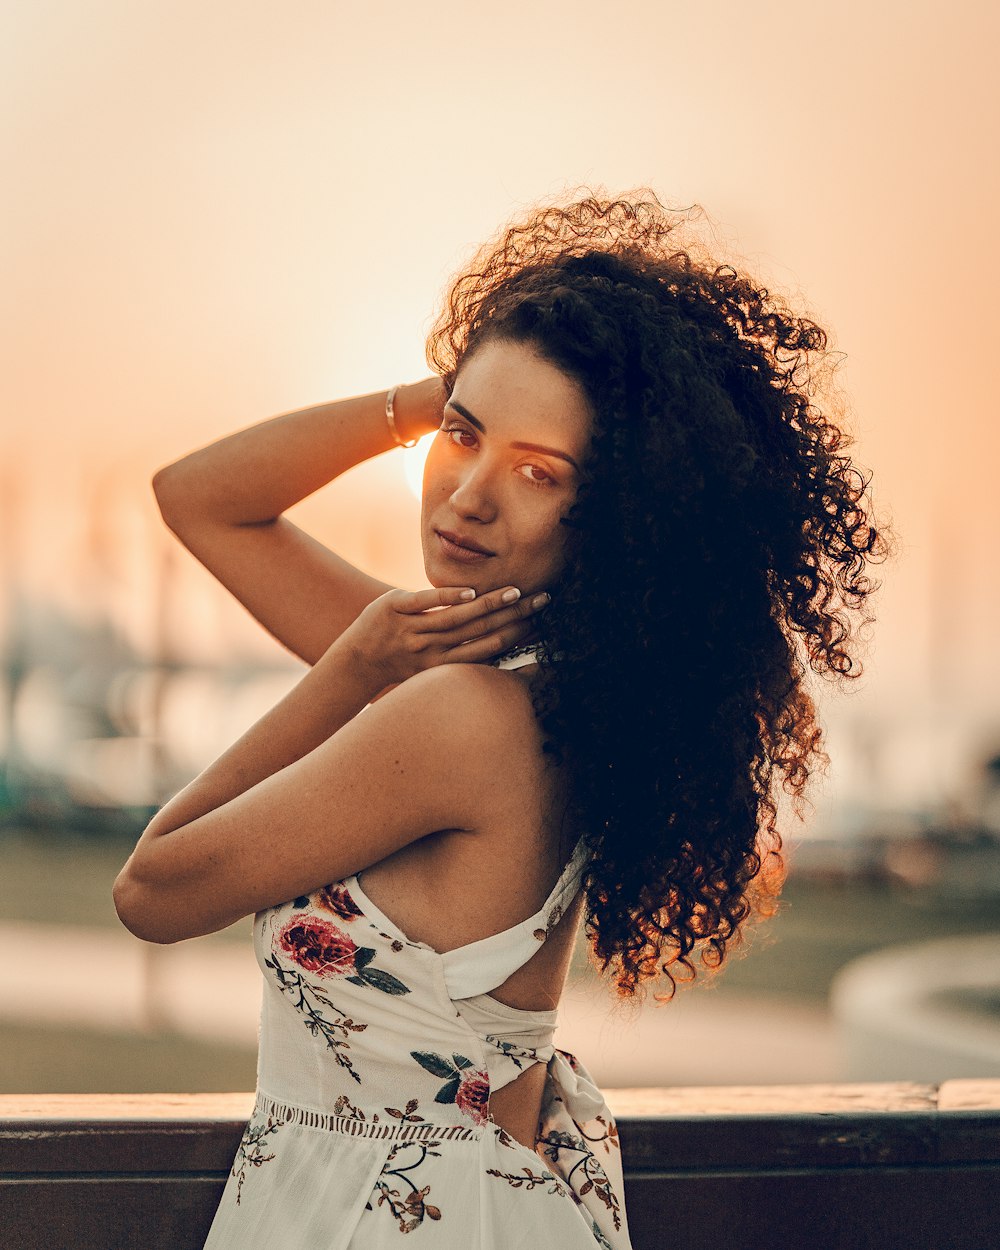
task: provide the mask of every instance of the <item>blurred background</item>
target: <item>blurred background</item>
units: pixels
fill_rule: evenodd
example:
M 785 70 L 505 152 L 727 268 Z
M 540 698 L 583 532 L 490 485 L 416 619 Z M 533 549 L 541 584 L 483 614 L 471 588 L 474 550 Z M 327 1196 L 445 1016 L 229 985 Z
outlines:
M 619 11 L 591 1 L 504 4 L 300 3 L 86 0 L 7 1 L 0 39 L 4 191 L 0 484 L 0 1092 L 252 1089 L 260 981 L 249 943 L 250 923 L 175 947 L 144 946 L 120 928 L 110 899 L 113 879 L 150 815 L 285 693 L 304 672 L 176 542 L 159 519 L 149 482 L 157 467 L 232 431 L 284 411 L 424 377 L 423 340 L 449 276 L 503 223 L 537 200 L 583 184 L 615 193 L 646 184 L 673 206 L 703 205 L 705 235 L 831 330 L 860 464 L 874 470 L 874 500 L 902 536 L 898 560 L 886 567 L 862 682 L 844 694 L 817 689 L 833 763 L 803 824 L 785 823 L 791 866 L 783 910 L 713 982 L 623 1022 L 579 950 L 557 1035 L 607 1086 L 1000 1076 L 1000 616 L 996 311 L 1000 81 L 994 73 L 1000 10 L 984 2 L 787 5 L 637 0 Z M 349 560 L 398 586 L 421 587 L 418 444 L 356 467 L 289 514 Z

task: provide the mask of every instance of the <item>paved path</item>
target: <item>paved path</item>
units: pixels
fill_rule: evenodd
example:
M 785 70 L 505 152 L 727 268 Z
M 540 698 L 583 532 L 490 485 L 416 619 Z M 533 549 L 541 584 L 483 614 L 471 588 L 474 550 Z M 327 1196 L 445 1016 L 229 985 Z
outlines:
M 179 1032 L 189 1036 L 256 1047 L 261 976 L 250 945 L 202 938 L 167 946 L 144 943 L 121 931 L 0 921 L 0 1020 L 24 1024 L 81 1027 L 121 1033 Z M 680 991 L 675 1001 L 663 1007 L 645 1006 L 633 1017 L 629 1010 L 618 1012 L 607 988 L 580 980 L 570 982 L 563 997 L 555 1043 L 579 1055 L 602 1087 L 811 1083 L 842 1080 L 839 1038 L 826 1009 L 774 997 L 723 995 L 703 986 Z

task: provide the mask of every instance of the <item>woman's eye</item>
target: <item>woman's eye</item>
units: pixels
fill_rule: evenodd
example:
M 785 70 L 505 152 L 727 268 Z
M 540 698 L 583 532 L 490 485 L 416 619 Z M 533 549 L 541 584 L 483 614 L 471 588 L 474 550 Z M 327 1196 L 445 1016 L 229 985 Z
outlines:
M 469 435 L 471 438 L 471 432 L 461 427 L 452 426 L 450 427 L 442 427 L 439 432 L 447 434 L 457 433 Z M 454 445 L 462 445 L 456 443 L 455 440 L 449 439 Z
M 540 479 L 521 474 L 528 483 L 534 486 L 542 487 L 555 484 L 555 480 L 541 466 L 533 464 L 526 464 L 518 467 L 533 473 L 540 473 L 544 476 Z M 439 432 L 447 436 L 455 433 L 473 438 L 476 436 L 471 431 L 460 426 L 441 426 Z M 448 438 L 451 445 L 468 447 L 468 444 L 460 444 L 456 440 Z
M 539 466 L 531 464 L 520 466 L 530 472 L 539 472 L 543 474 L 542 480 L 526 476 L 526 480 L 532 485 L 543 486 L 553 483 L 553 479 Z

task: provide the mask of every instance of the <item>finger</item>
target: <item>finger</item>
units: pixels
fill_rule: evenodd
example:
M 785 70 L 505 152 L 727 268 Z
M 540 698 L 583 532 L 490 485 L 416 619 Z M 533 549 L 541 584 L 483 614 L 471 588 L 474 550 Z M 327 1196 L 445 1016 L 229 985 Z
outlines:
M 483 615 L 461 622 L 457 611 L 442 614 L 441 628 L 435 632 L 435 642 L 444 645 L 458 646 L 463 643 L 488 639 L 492 636 L 507 636 L 507 632 L 526 621 L 534 625 L 534 619 L 549 601 L 549 596 L 543 592 L 510 605 L 502 604 Z
M 471 623 L 495 613 L 507 613 L 512 607 L 514 611 L 508 616 L 493 620 L 489 628 L 494 628 L 504 619 L 514 619 L 530 609 L 526 606 L 530 601 L 526 599 L 517 599 L 513 605 L 504 601 L 503 596 L 512 592 L 520 595 L 518 588 L 502 586 L 477 597 L 474 601 L 465 602 L 459 601 L 446 613 L 433 614 L 428 620 L 434 630 L 441 630 L 466 627 Z
M 532 621 L 518 621 L 486 636 L 452 647 L 445 652 L 442 658 L 441 663 L 480 663 L 494 659 L 516 646 L 522 645 L 537 636 Z
M 440 607 L 447 607 L 464 604 L 472 588 L 454 587 L 440 587 L 411 592 L 400 591 L 393 601 L 393 606 L 396 611 L 408 614 L 416 614 Z

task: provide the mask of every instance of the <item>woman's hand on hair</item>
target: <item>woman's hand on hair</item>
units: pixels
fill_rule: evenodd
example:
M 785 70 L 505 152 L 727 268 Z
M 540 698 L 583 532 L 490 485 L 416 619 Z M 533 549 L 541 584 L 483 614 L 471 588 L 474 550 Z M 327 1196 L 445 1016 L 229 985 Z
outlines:
M 545 604 L 537 593 L 506 604 L 501 596 L 515 587 L 500 587 L 471 600 L 462 599 L 462 587 L 444 587 L 412 592 L 396 588 L 371 601 L 342 636 L 341 645 L 352 647 L 358 660 L 371 673 L 374 690 L 395 685 L 428 668 L 451 663 L 488 663 L 513 647 L 524 644 L 535 635 L 534 616 Z

